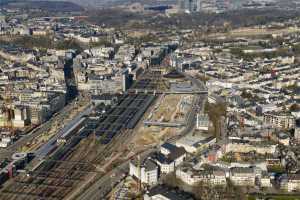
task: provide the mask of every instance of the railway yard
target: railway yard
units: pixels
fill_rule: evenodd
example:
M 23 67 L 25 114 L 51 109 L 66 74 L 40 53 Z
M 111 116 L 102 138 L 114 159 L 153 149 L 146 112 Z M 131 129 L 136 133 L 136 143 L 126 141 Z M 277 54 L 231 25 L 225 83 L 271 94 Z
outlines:
M 78 186 L 88 184 L 98 178 L 111 169 L 123 160 L 119 158 L 121 151 L 123 159 L 128 158 L 124 154 L 135 155 L 127 146 L 137 133 L 133 130 L 148 109 L 158 97 L 152 94 L 135 93 L 119 94 L 117 105 L 111 107 L 100 105 L 93 107 L 92 111 L 75 120 L 82 119 L 79 128 L 73 128 L 79 124 L 72 121 L 70 123 L 71 127 L 66 126 L 65 130 L 60 132 L 47 143 L 40 147 L 36 152 L 36 157 L 29 164 L 26 169 L 5 184 L 1 190 L 0 199 L 16 200 L 19 199 L 63 199 Z M 146 72 L 142 77 L 132 88 L 137 89 L 161 90 L 166 89 L 166 85 L 160 81 L 161 74 L 157 71 L 152 72 Z
M 0 0 L 0 200 L 159 200 L 174 199 L 179 200 L 300 199 L 300 9 L 300 0 L 218 0 L 214 1 L 196 0 L 150 0 L 146 1 L 118 0 L 102 0 L 101 6 L 94 0 L 26 0 Z

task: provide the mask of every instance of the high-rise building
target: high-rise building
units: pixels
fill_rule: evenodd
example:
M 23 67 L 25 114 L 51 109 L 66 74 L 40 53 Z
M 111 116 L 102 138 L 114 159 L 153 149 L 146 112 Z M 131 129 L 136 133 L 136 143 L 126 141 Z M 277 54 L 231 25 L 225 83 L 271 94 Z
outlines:
M 123 70 L 122 77 L 122 89 L 124 93 L 127 89 L 129 89 L 132 84 L 133 80 L 133 77 L 131 73 L 130 75 L 128 70 L 127 68 L 124 72 Z
M 201 11 L 206 12 L 213 13 L 217 12 L 217 0 L 203 0 L 201 4 Z
M 201 9 L 201 0 L 179 0 L 179 8 L 188 12 L 199 12 Z
M 180 9 L 190 13 L 197 12 L 203 12 L 218 13 L 227 11 L 230 7 L 230 5 L 231 5 L 229 0 L 178 0 L 178 5 Z

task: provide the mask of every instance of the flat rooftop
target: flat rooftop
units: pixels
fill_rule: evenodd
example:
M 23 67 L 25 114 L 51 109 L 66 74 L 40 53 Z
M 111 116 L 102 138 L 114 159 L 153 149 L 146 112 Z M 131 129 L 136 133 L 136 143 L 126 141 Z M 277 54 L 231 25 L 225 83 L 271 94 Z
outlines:
M 206 134 L 194 132 L 192 133 L 190 133 L 176 142 L 176 144 L 180 144 L 188 146 L 194 146 L 196 147 L 207 142 L 208 141 L 212 140 L 214 138 L 213 136 L 209 134 Z

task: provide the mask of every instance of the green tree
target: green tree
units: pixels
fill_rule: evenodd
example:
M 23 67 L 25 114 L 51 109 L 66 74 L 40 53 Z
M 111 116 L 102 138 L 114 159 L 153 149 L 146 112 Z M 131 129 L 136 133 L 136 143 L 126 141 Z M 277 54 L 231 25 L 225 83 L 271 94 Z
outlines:
M 291 104 L 290 110 L 291 112 L 295 112 L 300 110 L 300 105 L 296 103 L 292 105 Z
M 254 96 L 249 92 L 248 92 L 245 90 L 243 90 L 241 94 L 242 99 L 243 98 L 250 99 Z
M 79 42 L 75 41 L 77 40 L 72 39 L 71 40 L 67 40 L 59 41 L 60 42 L 56 43 L 55 48 L 58 49 L 62 50 L 73 49 L 78 51 L 79 53 L 83 51 L 83 49 Z
M 183 184 L 184 185 L 183 181 L 176 177 L 176 176 L 175 172 L 170 172 L 172 173 L 167 174 L 165 178 L 164 177 L 163 182 L 167 185 L 171 187 L 173 187 L 176 188 L 174 187 L 182 188 Z

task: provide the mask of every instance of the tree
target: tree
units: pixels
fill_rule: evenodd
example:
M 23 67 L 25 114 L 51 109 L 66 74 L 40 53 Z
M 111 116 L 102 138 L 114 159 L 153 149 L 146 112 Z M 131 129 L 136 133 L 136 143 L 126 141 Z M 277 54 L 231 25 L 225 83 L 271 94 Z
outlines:
M 235 186 L 230 179 L 227 179 L 227 185 L 226 185 L 224 194 L 225 194 L 227 198 L 226 199 L 240 200 L 244 200 L 246 199 L 246 195 L 245 194 L 240 187 Z
M 227 107 L 226 103 L 218 102 L 220 103 L 214 104 L 210 104 L 207 102 L 205 106 L 205 112 L 208 113 L 209 117 L 210 120 L 212 121 L 214 129 L 214 136 L 218 139 L 220 139 L 221 134 L 220 130 L 221 126 L 221 121 L 223 117 L 226 117 L 226 113 Z
M 106 46 L 112 46 L 112 43 L 107 39 L 101 39 L 100 41 L 96 42 L 90 42 L 89 46 L 91 47 Z
M 167 174 L 163 181 L 166 185 L 171 187 L 176 188 L 174 187 L 183 188 L 181 187 L 185 184 L 178 178 L 177 179 L 175 172 L 170 172 L 172 173 Z
M 295 112 L 300 110 L 300 105 L 296 103 L 292 105 L 291 104 L 290 110 L 291 112 Z
M 78 51 L 78 53 L 82 52 L 83 50 L 83 49 L 80 44 L 80 43 L 73 39 L 69 40 L 67 40 L 59 41 L 55 46 L 56 49 L 65 50 L 69 49 L 73 49 L 77 51 Z
M 249 92 L 248 92 L 245 90 L 243 90 L 241 94 L 242 99 L 243 98 L 250 99 L 254 96 Z
M 294 48 L 292 48 L 294 53 L 296 54 L 300 54 L 300 44 L 297 44 L 292 47 Z
M 54 43 L 50 35 L 45 35 L 47 36 L 19 36 L 13 39 L 11 42 L 12 43 L 18 46 L 26 48 L 31 48 L 29 49 L 36 48 L 45 48 L 43 49 L 53 48 L 54 44 Z M 1 42 L 2 44 L 2 41 Z
M 216 191 L 215 192 L 214 187 L 206 183 L 202 182 L 197 182 L 193 187 L 193 194 L 194 194 L 196 199 L 203 200 L 212 200 L 219 199 L 219 198 Z

